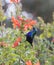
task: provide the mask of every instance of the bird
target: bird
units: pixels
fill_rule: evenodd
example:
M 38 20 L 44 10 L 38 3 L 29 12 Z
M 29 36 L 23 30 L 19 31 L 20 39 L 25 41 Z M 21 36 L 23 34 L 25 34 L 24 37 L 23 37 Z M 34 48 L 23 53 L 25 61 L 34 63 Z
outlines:
M 34 26 L 33 29 L 26 34 L 26 41 L 28 41 L 31 45 L 32 47 L 32 44 L 35 34 L 36 36 L 37 30 Z

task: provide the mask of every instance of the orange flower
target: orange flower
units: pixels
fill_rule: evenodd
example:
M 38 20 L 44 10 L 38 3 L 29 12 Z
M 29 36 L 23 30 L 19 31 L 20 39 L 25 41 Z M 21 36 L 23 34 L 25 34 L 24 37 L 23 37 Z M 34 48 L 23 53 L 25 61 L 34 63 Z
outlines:
M 14 30 L 16 27 L 16 25 L 14 23 L 13 26 Z
M 10 0 L 11 4 L 12 2 L 15 3 L 19 3 L 21 1 L 19 0 Z
M 27 31 L 25 30 L 30 29 L 31 30 L 33 25 L 37 24 L 36 23 L 36 21 L 30 21 L 32 22 L 27 22 L 29 23 L 24 24 L 24 30 Z
M 32 27 L 30 24 L 29 25 L 28 23 L 28 27 L 31 31 Z
M 26 25 L 23 30 L 26 31 L 28 28 Z
M 12 46 L 14 48 L 18 46 L 19 44 L 20 41 L 21 43 L 21 38 L 19 36 L 19 39 L 18 37 Z
M 39 60 L 36 64 L 33 65 L 40 65 L 40 64 Z
M 13 27 L 16 28 L 18 26 L 20 29 L 20 24 L 17 19 L 15 19 L 12 15 L 12 19 L 11 19 L 13 23 Z
M 4 42 L 0 42 L 0 46 L 8 47 L 10 45 Z
M 28 28 L 31 29 L 32 29 L 32 28 L 36 23 L 36 21 L 30 20 L 31 22 L 28 23 Z
M 28 23 L 32 21 L 30 19 L 27 19 L 24 21 Z
M 21 21 L 25 20 L 21 17 L 19 16 L 18 16 L 18 19 Z
M 32 63 L 29 59 L 29 61 L 26 61 L 26 65 L 32 65 Z
M 36 21 L 32 20 L 30 23 L 30 25 L 35 25 L 36 23 Z
M 16 26 L 16 20 L 12 15 L 11 21 L 12 19 L 12 21 Z
M 28 24 L 25 24 L 24 27 L 23 31 L 24 30 L 25 32 L 28 28 Z
M 23 27 L 24 25 L 23 30 L 25 31 L 29 29 L 31 30 L 33 25 L 37 24 L 36 23 L 36 21 L 34 20 L 29 19 L 25 20 L 21 17 L 19 15 L 18 17 L 19 21 L 13 17 L 12 18 L 13 26 L 15 29 L 17 25 L 20 29 L 22 25 Z M 20 20 L 20 24 L 19 22 Z
M 17 19 L 15 24 L 20 28 L 20 23 L 18 21 Z
M 36 21 L 30 20 L 26 20 L 28 21 L 24 26 L 24 30 L 31 29 L 32 29 L 32 26 L 36 24 Z
M 21 42 L 22 38 L 21 40 L 21 37 L 18 37 L 16 41 Z

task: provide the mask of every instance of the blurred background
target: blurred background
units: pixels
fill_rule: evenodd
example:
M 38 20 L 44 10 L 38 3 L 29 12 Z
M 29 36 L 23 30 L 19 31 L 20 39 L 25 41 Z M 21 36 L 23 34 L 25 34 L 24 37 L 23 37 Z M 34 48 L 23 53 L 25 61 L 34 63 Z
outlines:
M 26 17 L 27 18 L 29 18 L 36 19 L 38 16 L 43 18 L 45 22 L 45 23 L 50 22 L 54 21 L 53 20 L 53 16 L 54 8 L 54 0 L 19 0 L 21 1 L 17 4 L 19 4 L 18 7 L 19 5 L 22 10 L 21 12 L 23 12 L 19 15 L 22 15 Z M 11 18 L 11 12 L 13 16 L 16 16 L 16 8 L 14 4 L 9 1 L 11 0 L 2 0 L 2 6 L 4 10 L 5 14 L 7 17 L 7 18 Z

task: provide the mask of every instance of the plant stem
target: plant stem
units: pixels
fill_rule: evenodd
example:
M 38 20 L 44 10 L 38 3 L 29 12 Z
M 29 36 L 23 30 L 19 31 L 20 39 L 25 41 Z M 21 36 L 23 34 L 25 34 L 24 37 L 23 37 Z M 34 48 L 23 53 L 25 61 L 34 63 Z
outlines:
M 1 24 L 1 29 L 2 27 L 1 34 L 2 34 L 1 37 L 3 37 L 3 30 L 2 21 Z

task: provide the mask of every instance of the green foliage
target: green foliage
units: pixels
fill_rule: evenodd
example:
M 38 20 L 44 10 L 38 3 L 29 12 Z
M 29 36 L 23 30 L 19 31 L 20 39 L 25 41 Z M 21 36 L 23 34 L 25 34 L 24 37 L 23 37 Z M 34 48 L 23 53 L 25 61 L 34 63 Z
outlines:
M 0 26 L 0 64 L 11 65 L 23 65 L 21 64 L 26 65 L 25 62 L 29 60 L 31 60 L 33 64 L 37 62 L 39 60 L 41 64 L 42 65 L 54 65 L 54 42 L 52 42 L 46 38 L 52 38 L 50 37 L 54 38 L 54 22 L 45 24 L 43 20 L 42 19 L 38 17 L 39 21 L 36 26 L 36 28 L 39 28 L 42 32 L 43 33 L 39 34 L 39 36 L 36 35 L 33 42 L 33 47 L 29 44 L 30 43 L 26 41 L 26 35 L 25 35 L 28 31 L 23 32 L 17 28 L 16 29 L 6 28 L 8 29 L 4 28 L 6 27 Z M 14 42 L 15 42 L 18 37 L 21 37 L 22 39 L 18 46 L 14 48 L 12 46 Z M 2 21 L 6 18 L 3 16 L 3 11 L 1 5 L 2 7 L 1 0 L 0 3 L 1 4 L 0 7 L 0 21 Z M 7 46 L 3 45 L 5 46 L 2 45 L 4 41 L 5 44 L 10 44 Z M 17 5 L 16 6 L 17 8 Z
M 23 33 L 21 33 L 22 32 L 17 29 L 14 30 L 14 29 L 10 29 L 9 27 L 8 29 L 5 29 L 3 31 L 5 34 L 3 34 L 3 37 L 0 38 L 1 41 L 0 42 L 3 42 L 4 41 L 5 43 L 10 44 L 8 47 L 0 47 L 0 49 L 1 51 L 0 51 L 0 57 L 1 59 L 0 59 L 0 65 L 1 63 L 5 63 L 5 65 L 9 65 L 10 63 L 11 65 L 15 64 L 15 62 L 19 63 L 19 59 L 24 61 L 23 62 L 26 62 L 27 60 L 30 60 L 34 62 L 37 60 L 35 56 L 35 51 L 28 42 L 26 41 L 26 38 L 25 35 Z M 19 46 L 16 47 L 16 48 L 12 48 L 12 45 L 18 37 L 21 36 L 22 40 Z M 6 33 L 5 32 L 6 32 Z M 2 39 L 2 40 L 1 39 Z M 7 63 L 7 64 L 6 64 Z
M 1 22 L 7 18 L 4 16 L 4 12 L 2 8 L 2 4 L 1 0 L 0 1 L 0 22 Z
M 8 44 L 11 44 L 7 47 L 2 46 L 4 47 L 0 47 L 0 64 L 3 63 L 5 63 L 5 65 L 9 65 L 9 64 L 13 65 L 17 65 L 17 63 L 21 64 L 22 61 L 24 63 L 28 60 L 30 60 L 34 63 L 38 61 L 38 59 L 41 63 L 41 65 L 49 65 L 47 64 L 52 65 L 53 65 L 54 61 L 54 45 L 52 41 L 51 43 L 48 39 L 47 41 L 47 38 L 50 38 L 50 36 L 47 36 L 46 33 L 47 31 L 47 34 L 48 33 L 50 29 L 51 36 L 52 37 L 54 37 L 53 34 L 54 30 L 52 29 L 54 25 L 54 24 L 50 25 L 52 24 L 48 25 L 50 24 L 46 24 L 44 25 L 48 27 L 46 28 L 47 27 L 43 28 L 44 31 L 39 35 L 40 36 L 35 36 L 33 44 L 33 48 L 26 40 L 25 34 L 27 33 L 24 34 L 24 31 L 22 34 L 20 30 L 16 28 L 17 29 L 11 29 L 9 28 L 5 29 L 4 27 L 3 31 L 3 35 L 4 36 L 0 37 L 0 42 L 4 42 L 3 41 Z M 19 36 L 22 38 L 22 42 L 21 40 L 20 45 L 14 48 L 12 48 L 12 45 Z M 43 33 L 44 34 L 46 35 L 42 35 L 44 36 L 44 38 L 40 37 Z M 41 26 L 40 29 L 41 30 L 42 30 Z M 50 48 L 51 46 L 52 50 Z M 45 31 L 46 31 L 46 32 L 43 32 Z

